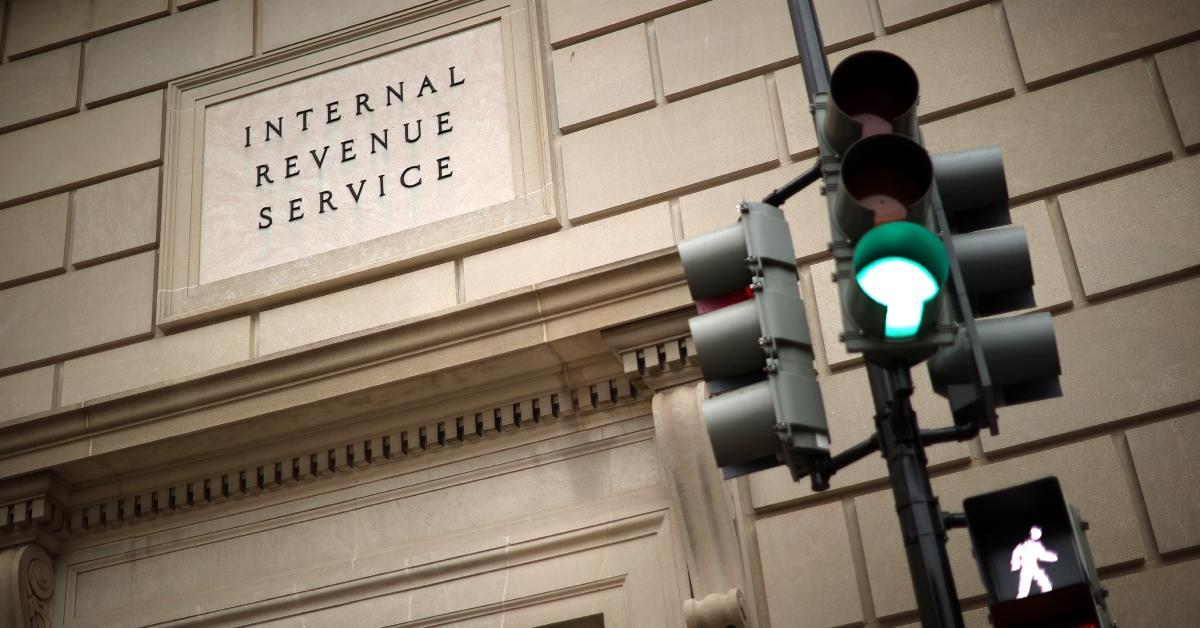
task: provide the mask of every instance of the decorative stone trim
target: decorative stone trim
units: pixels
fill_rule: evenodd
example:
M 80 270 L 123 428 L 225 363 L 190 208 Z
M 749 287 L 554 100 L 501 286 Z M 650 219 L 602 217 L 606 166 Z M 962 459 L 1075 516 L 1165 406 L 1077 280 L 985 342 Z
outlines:
M 67 519 L 68 490 L 55 475 L 49 471 L 12 480 L 0 488 L 0 548 L 35 543 L 54 553 L 58 547 L 56 538 L 60 535 Z
M 529 429 L 564 419 L 635 402 L 641 394 L 636 381 L 628 375 L 567 389 L 547 392 L 408 427 L 313 451 L 309 451 L 182 482 L 140 493 L 72 509 L 62 528 L 62 534 L 81 535 L 268 492 L 321 478 L 415 457 L 472 442 L 494 438 L 503 433 Z
M 692 337 L 688 335 L 624 351 L 621 354 L 623 369 L 627 375 L 640 377 L 646 379 L 649 386 L 656 390 L 667 388 L 700 378 L 698 369 L 699 361 Z
M 0 550 L 0 625 L 22 628 L 48 628 L 51 624 L 51 602 L 55 585 L 53 561 L 43 548 L 34 543 Z
M 690 334 L 689 319 L 696 314 L 694 307 L 691 306 L 603 331 L 605 340 L 612 351 L 620 357 L 623 371 L 628 376 L 641 378 L 651 390 L 659 391 L 700 379 L 699 358 L 695 344 Z
M 479 548 L 468 555 L 419 561 L 407 565 L 401 560 L 396 561 L 395 568 L 331 585 L 204 613 L 194 618 L 197 625 L 249 625 L 276 619 L 283 615 L 315 613 L 353 601 L 404 591 L 413 591 L 462 580 L 479 573 L 482 565 L 502 565 L 509 569 L 549 561 L 565 555 L 583 552 L 664 533 L 667 513 L 664 508 L 645 512 L 535 538 L 513 542 L 498 537 L 495 544 Z M 546 603 L 588 593 L 626 586 L 628 573 L 520 597 L 506 597 L 503 601 L 484 604 L 425 618 L 421 621 L 399 625 L 448 625 L 488 616 L 502 609 L 508 610 Z
M 686 336 L 626 351 L 621 355 L 625 373 L 630 374 L 635 372 L 642 377 L 659 375 L 666 371 L 681 369 L 685 366 L 695 362 L 696 349 L 691 336 Z
M 184 449 L 192 445 L 210 446 L 210 436 L 229 436 L 217 454 L 241 448 L 238 423 L 267 415 L 303 414 L 292 403 L 303 404 L 303 412 L 329 416 L 328 427 L 340 422 L 348 410 L 357 415 L 391 412 L 399 398 L 391 393 L 420 381 L 424 388 L 422 399 L 451 398 L 460 393 L 454 378 L 436 377 L 435 373 L 470 364 L 486 368 L 471 368 L 471 391 L 481 391 L 506 385 L 530 355 L 544 358 L 562 347 L 571 357 L 553 365 L 541 359 L 540 366 L 557 371 L 603 357 L 619 357 L 619 351 L 643 341 L 611 343 L 607 332 L 679 307 L 686 294 L 677 255 L 670 249 L 513 292 L 509 295 L 456 306 L 447 311 L 388 324 L 278 354 L 257 357 L 202 374 L 59 408 L 0 425 L 0 492 L 14 478 L 52 468 L 77 466 L 71 480 L 92 485 L 114 479 L 102 465 L 75 465 L 95 456 L 96 440 L 149 445 L 169 439 Z M 293 437 L 286 421 L 262 422 L 254 440 Z M 608 347 L 576 345 L 582 334 L 599 330 Z M 646 342 L 686 333 L 686 320 L 680 328 L 642 336 Z M 107 458 L 136 455 L 137 445 L 98 455 Z M 119 465 L 128 475 L 140 471 L 136 459 Z M 349 396 L 357 399 L 352 410 L 344 405 Z
M 54 532 L 60 529 L 65 521 L 66 509 L 52 498 L 46 495 L 39 495 L 0 505 L 0 532 L 5 534 L 15 531 L 36 528 L 49 532 Z
M 732 589 L 723 594 L 717 593 L 710 594 L 701 600 L 690 599 L 685 600 L 683 605 L 685 620 L 687 628 L 745 628 L 750 624 L 745 610 L 745 601 L 742 592 L 738 589 Z

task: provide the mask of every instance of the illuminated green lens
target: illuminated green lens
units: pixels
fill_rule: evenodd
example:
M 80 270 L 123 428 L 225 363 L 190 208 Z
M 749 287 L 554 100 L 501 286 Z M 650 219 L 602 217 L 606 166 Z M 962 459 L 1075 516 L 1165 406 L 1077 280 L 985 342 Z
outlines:
M 853 262 L 857 282 L 863 294 L 885 308 L 883 334 L 885 338 L 899 340 L 908 339 L 918 335 L 925 313 L 926 306 L 937 297 L 948 274 L 948 255 L 939 237 L 923 226 L 907 221 L 896 221 L 877 226 L 866 233 L 856 245 Z
M 938 294 L 939 287 L 931 273 L 923 266 L 909 259 L 898 257 L 885 257 L 870 263 L 857 274 L 857 281 L 868 297 L 886 307 L 885 322 L 885 338 L 906 338 L 916 334 L 921 322 L 925 304 Z

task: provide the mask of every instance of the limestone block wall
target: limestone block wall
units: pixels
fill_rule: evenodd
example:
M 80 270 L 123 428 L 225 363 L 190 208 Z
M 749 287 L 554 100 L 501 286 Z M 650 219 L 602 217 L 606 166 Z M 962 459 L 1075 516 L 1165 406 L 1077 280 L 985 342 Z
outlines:
M 519 433 L 440 452 L 425 468 L 386 457 L 378 450 L 320 478 L 284 476 L 288 487 L 267 485 L 273 495 L 244 494 L 233 482 L 228 500 L 195 494 L 196 510 L 163 506 L 156 517 L 127 525 L 81 538 L 58 556 L 54 622 L 66 626 L 131 626 L 176 622 L 210 625 L 354 626 L 541 626 L 601 615 L 608 626 L 681 625 L 672 534 L 661 490 L 647 403 L 541 428 L 531 438 Z
M 558 164 L 555 205 L 561 220 L 456 253 L 433 257 L 389 275 L 354 281 L 262 306 L 247 307 L 164 330 L 156 321 L 155 302 L 165 288 L 159 275 L 166 118 L 163 89 L 169 81 L 238 61 L 260 58 L 342 29 L 389 18 L 415 3 L 358 3 L 335 9 L 323 2 L 232 1 L 107 3 L 81 0 L 47 3 L 6 2 L 0 84 L 0 356 L 0 422 L 44 414 L 155 388 L 385 325 L 411 320 L 638 258 L 669 253 L 679 234 L 667 203 L 635 201 L 614 211 L 608 199 L 586 196 L 589 185 L 610 189 L 605 168 L 590 168 L 569 177 Z M 533 3 L 537 15 L 520 15 L 540 29 L 549 8 Z M 677 125 L 693 128 L 702 108 L 677 116 Z M 543 45 L 545 88 L 549 91 L 552 49 Z M 677 290 L 665 309 L 686 304 L 685 291 Z M 714 175 L 727 175 L 727 164 L 700 164 Z M 581 195 L 575 215 L 566 209 L 566 197 Z
M 415 7 L 417 2 L 293 0 L 5 0 L 0 18 L 0 429 L 113 399 L 172 386 L 264 358 L 339 343 L 339 339 L 616 266 L 636 275 L 645 260 L 669 255 L 677 241 L 729 223 L 741 198 L 759 198 L 807 168 L 816 151 L 784 0 L 541 0 L 529 2 L 551 154 L 556 223 L 378 277 L 165 330 L 156 322 L 167 84 L 181 77 L 272 54 Z M 1026 226 L 1033 250 L 1038 308 L 1054 313 L 1063 365 L 1064 398 L 1004 410 L 1000 435 L 931 450 L 936 487 L 950 509 L 970 494 L 1054 472 L 1092 525 L 1092 543 L 1121 626 L 1183 625 L 1200 610 L 1193 586 L 1200 575 L 1200 467 L 1191 449 L 1200 442 L 1200 246 L 1200 5 L 1190 0 L 991 0 L 816 0 L 832 62 L 855 50 L 881 47 L 906 57 L 921 75 L 924 130 L 933 151 L 997 144 L 1003 147 L 1015 220 Z M 915 622 L 915 610 L 881 462 L 873 459 L 841 472 L 829 492 L 817 496 L 775 470 L 737 481 L 749 524 L 741 529 L 756 581 L 760 626 L 898 626 Z M 870 433 L 869 403 L 862 363 L 839 346 L 823 201 L 813 187 L 784 207 L 793 231 L 836 449 Z M 983 597 L 962 531 L 950 542 L 960 590 L 973 625 L 984 625 Z M 925 425 L 945 424 L 945 404 L 925 391 L 915 402 Z M 687 306 L 687 290 L 675 289 L 655 305 L 662 311 Z
M 936 488 L 948 510 L 959 508 L 963 497 L 1050 474 L 1060 475 L 1069 497 L 1090 518 L 1092 543 L 1122 626 L 1186 623 L 1197 607 L 1182 593 L 1199 574 L 1200 510 L 1194 483 L 1200 468 L 1187 453 L 1200 435 L 1195 327 L 1200 296 L 1194 240 L 1200 232 L 1194 105 L 1200 73 L 1200 12 L 1188 2 L 982 2 L 855 0 L 817 3 L 832 63 L 857 50 L 875 48 L 896 52 L 914 64 L 922 81 L 921 112 L 927 140 L 935 152 L 999 143 L 1004 152 L 1015 221 L 1028 230 L 1035 269 L 1037 308 L 1054 313 L 1063 365 L 1064 398 L 1008 409 L 1001 413 L 1001 435 L 931 449 Z M 569 15 L 547 3 L 569 218 L 611 212 L 665 198 L 685 238 L 728 223 L 737 200 L 759 197 L 801 172 L 815 154 L 815 141 L 784 3 L 718 1 L 702 3 L 614 3 Z M 839 473 L 830 492 L 816 495 L 778 469 L 749 477 L 747 514 L 756 524 L 740 531 L 757 542 L 762 614 L 772 626 L 908 625 L 915 621 L 915 607 L 883 463 L 876 458 Z M 837 343 L 836 293 L 824 247 L 828 234 L 822 200 L 811 189 L 786 206 L 801 266 L 802 286 L 823 342 L 817 359 L 836 446 L 847 446 L 871 434 L 871 410 L 862 362 Z M 963 531 L 952 532 L 952 560 L 970 625 L 986 625 L 983 591 Z M 927 426 L 947 423 L 945 402 L 929 393 L 925 373 L 918 370 L 918 411 Z M 624 185 L 607 190 L 572 175 L 605 158 Z M 706 118 L 700 129 L 677 120 L 703 106 Z M 693 165 L 705 149 L 712 153 L 702 166 Z

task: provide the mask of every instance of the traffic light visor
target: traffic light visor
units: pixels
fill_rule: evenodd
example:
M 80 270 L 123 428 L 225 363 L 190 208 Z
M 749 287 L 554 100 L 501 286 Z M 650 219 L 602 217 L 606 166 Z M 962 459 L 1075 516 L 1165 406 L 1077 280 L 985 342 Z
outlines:
M 838 64 L 830 77 L 830 97 L 832 106 L 824 124 L 825 136 L 836 151 L 842 152 L 859 139 L 883 133 L 897 133 L 911 137 L 916 131 L 916 109 L 919 91 L 918 79 L 911 67 L 901 57 L 882 51 L 865 51 L 851 55 Z
M 745 231 L 739 223 L 680 242 L 678 249 L 688 285 L 693 299 L 699 300 L 719 297 L 745 288 L 751 282 L 751 272 L 746 262 L 747 248 Z
M 933 181 L 932 162 L 924 148 L 909 138 L 894 134 L 883 134 L 860 140 L 848 150 L 842 164 L 840 175 L 840 189 L 835 201 L 835 220 L 847 238 L 854 243 L 874 226 L 898 220 L 922 221 L 927 208 Z

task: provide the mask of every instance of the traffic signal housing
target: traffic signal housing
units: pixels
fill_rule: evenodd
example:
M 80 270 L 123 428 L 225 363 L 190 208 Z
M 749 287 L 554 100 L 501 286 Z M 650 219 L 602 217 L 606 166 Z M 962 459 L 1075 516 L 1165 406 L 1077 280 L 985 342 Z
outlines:
M 954 341 L 954 314 L 943 294 L 950 275 L 950 256 L 938 235 L 933 209 L 936 198 L 934 162 L 921 144 L 916 115 L 919 87 L 917 76 L 903 59 L 883 51 L 866 51 L 849 56 L 832 72 L 829 94 L 817 94 L 814 105 L 832 234 L 831 246 L 842 309 L 843 339 L 849 352 L 863 352 L 867 360 L 882 365 L 917 363 Z
M 802 300 L 799 293 L 794 250 L 788 226 L 780 208 L 760 203 L 743 203 L 739 206 L 740 218 L 734 225 L 681 242 L 678 248 L 687 283 L 700 315 L 688 321 L 710 395 L 700 407 L 717 463 L 728 478 L 786 463 L 795 480 L 807 474 L 814 462 L 830 457 L 828 431 L 823 402 L 812 363 L 812 345 Z
M 934 391 L 947 398 L 956 424 L 987 428 L 994 434 L 998 432 L 996 408 L 1062 395 L 1059 379 L 1061 369 L 1051 315 L 1044 313 L 976 320 L 975 316 L 994 316 L 1034 306 L 1032 266 L 1026 233 L 1022 227 L 1011 225 L 1004 171 L 998 147 L 990 147 L 934 156 L 933 161 L 935 180 L 940 195 L 933 211 L 940 230 L 945 235 L 951 260 L 951 306 L 960 329 L 951 345 L 940 348 L 927 364 Z
M 881 366 L 912 365 L 928 358 L 933 389 L 948 399 L 956 425 L 997 430 L 996 408 L 1060 395 L 1060 367 L 1052 321 L 1047 313 L 977 320 L 1033 306 L 1033 276 L 1027 239 L 1023 228 L 1011 225 L 1005 176 L 999 149 L 994 147 L 930 156 L 923 146 L 916 115 L 920 84 L 914 71 L 903 59 L 883 51 L 864 51 L 845 58 L 832 73 L 829 93 L 816 95 L 814 106 L 832 235 L 830 246 L 835 264 L 846 348 Z
M 1113 626 L 1106 604 L 1106 592 L 1101 586 L 1086 538 L 1085 529 L 1077 511 L 1066 503 L 1057 477 L 1047 478 L 965 499 L 963 503 L 975 558 L 987 592 L 992 624 L 995 628 L 1109 628 Z

